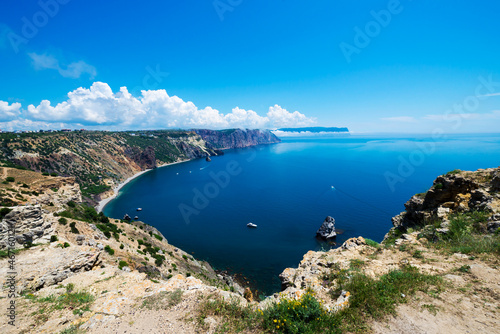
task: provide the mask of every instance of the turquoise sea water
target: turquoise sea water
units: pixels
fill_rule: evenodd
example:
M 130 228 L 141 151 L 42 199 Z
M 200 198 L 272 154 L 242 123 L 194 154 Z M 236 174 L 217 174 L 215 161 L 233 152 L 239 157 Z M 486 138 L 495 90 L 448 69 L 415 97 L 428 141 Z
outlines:
M 280 290 L 279 274 L 287 267 L 296 267 L 307 251 L 323 249 L 330 246 L 315 239 L 315 233 L 327 215 L 332 215 L 336 221 L 336 227 L 345 231 L 335 239 L 338 245 L 348 238 L 360 235 L 380 242 L 391 226 L 391 217 L 404 210 L 404 204 L 413 194 L 426 191 L 437 176 L 454 169 L 475 170 L 481 168 L 499 167 L 500 163 L 500 135 L 456 135 L 438 139 L 427 136 L 408 137 L 402 136 L 372 136 L 349 135 L 325 138 L 284 138 L 282 143 L 245 149 L 228 150 L 224 156 L 213 158 L 211 163 L 201 159 L 156 169 L 133 180 L 121 190 L 119 196 L 105 207 L 104 214 L 120 219 L 126 213 L 134 217 L 137 213 L 141 220 L 158 228 L 172 244 L 210 263 L 217 269 L 224 269 L 243 275 L 250 284 L 262 293 L 269 294 Z M 246 227 L 248 221 L 258 224 L 257 230 Z M 136 207 L 144 208 L 142 212 L 135 212 Z

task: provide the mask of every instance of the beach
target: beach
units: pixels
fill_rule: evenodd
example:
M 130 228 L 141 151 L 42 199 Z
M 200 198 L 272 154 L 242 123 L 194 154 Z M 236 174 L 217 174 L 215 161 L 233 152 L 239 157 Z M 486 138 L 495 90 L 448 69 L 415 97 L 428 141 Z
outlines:
M 101 212 L 107 204 L 118 196 L 120 190 L 127 184 L 134 179 L 152 170 L 153 169 L 147 169 L 143 171 L 141 171 L 128 178 L 116 186 L 113 190 L 113 195 L 104 199 L 101 200 L 96 207 L 97 212 Z M 157 167 L 158 168 L 160 168 L 168 166 L 185 162 L 190 161 L 189 158 L 188 160 L 178 161 L 177 162 L 167 163 Z

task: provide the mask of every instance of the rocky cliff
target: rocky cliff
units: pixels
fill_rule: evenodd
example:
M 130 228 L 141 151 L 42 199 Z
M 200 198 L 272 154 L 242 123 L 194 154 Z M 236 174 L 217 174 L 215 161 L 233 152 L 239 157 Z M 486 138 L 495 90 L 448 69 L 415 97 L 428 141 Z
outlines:
M 456 170 L 450 172 L 444 175 L 437 177 L 432 186 L 427 192 L 413 196 L 405 205 L 406 210 L 392 219 L 394 227 L 386 237 L 403 233 L 409 228 L 422 227 L 436 224 L 438 233 L 447 233 L 449 226 L 449 217 L 455 213 L 476 211 L 496 213 L 500 212 L 500 196 L 499 192 L 500 168 L 492 168 L 473 172 Z M 500 225 L 500 216 L 491 213 L 489 220 L 482 225 L 483 231 L 495 232 Z
M 214 130 L 195 130 L 196 133 L 212 147 L 216 149 L 225 150 L 223 149 L 241 148 L 258 145 L 265 144 L 279 143 L 281 140 L 268 130 L 230 129 L 231 130 L 222 130 L 218 131 Z

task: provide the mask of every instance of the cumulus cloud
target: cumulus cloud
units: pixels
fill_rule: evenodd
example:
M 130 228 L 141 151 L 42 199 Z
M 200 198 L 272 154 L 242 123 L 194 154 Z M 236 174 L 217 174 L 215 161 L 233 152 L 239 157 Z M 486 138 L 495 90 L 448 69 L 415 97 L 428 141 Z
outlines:
M 19 116 L 21 113 L 21 104 L 16 102 L 9 105 L 9 103 L 4 101 L 0 101 L 0 121 L 7 121 L 12 120 Z
M 32 59 L 34 68 L 38 70 L 48 69 L 57 70 L 61 76 L 68 78 L 80 78 L 84 74 L 88 74 L 91 80 L 97 75 L 97 71 L 95 67 L 90 65 L 83 61 L 73 62 L 65 66 L 61 65 L 59 60 L 52 55 L 32 53 L 28 53 L 28 56 Z
M 271 106 L 265 116 L 261 116 L 257 112 L 236 107 L 230 113 L 224 114 L 211 107 L 199 108 L 192 102 L 183 100 L 176 96 L 169 96 L 165 90 L 143 90 L 140 97 L 134 97 L 125 87 L 121 87 L 119 91 L 114 93 L 107 83 L 96 82 L 89 88 L 79 88 L 69 93 L 66 101 L 53 105 L 48 100 L 44 100 L 38 105 L 29 105 L 22 113 L 22 118 L 36 122 L 60 123 L 97 128 L 125 129 L 198 128 L 220 129 L 229 128 L 262 128 L 299 127 L 313 124 L 314 120 L 297 111 L 291 113 L 278 105 Z M 21 106 L 16 106 L 19 110 Z

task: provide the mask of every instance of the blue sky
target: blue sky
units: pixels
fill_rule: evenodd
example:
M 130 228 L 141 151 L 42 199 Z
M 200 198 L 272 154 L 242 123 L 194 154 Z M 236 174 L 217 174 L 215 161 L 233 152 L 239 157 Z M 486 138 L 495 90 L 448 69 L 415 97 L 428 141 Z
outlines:
M 468 1 L 363 1 L 335 0 L 314 2 L 273 0 L 186 0 L 182 1 L 110 2 L 87 0 L 43 0 L 39 1 L 3 1 L 0 13 L 0 122 L 1 129 L 77 127 L 122 129 L 184 127 L 268 127 L 313 125 L 324 126 L 346 126 L 355 132 L 497 132 L 500 121 L 500 21 L 498 17 L 500 5 L 494 2 L 479 5 Z

